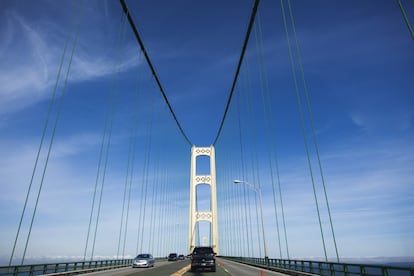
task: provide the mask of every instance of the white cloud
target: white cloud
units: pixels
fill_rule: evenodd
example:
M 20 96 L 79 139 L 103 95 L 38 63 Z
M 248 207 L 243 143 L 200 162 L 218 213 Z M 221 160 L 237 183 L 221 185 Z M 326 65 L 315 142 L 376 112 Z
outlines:
M 0 176 L 2 180 L 2 192 L 0 196 L 0 200 L 14 202 L 18 204 L 23 204 L 24 197 L 22 195 L 22 191 L 26 192 L 27 190 L 38 149 L 38 145 L 34 141 L 23 143 L 20 141 L 8 141 L 2 140 L 0 144 L 1 146 L 1 152 L 9 158 L 0 159 Z M 57 141 L 54 146 L 51 157 L 57 159 L 52 161 L 53 170 L 48 169 L 48 174 L 53 174 L 52 178 L 60 179 L 60 174 L 67 175 L 69 168 L 61 162 L 70 157 L 80 154 L 84 154 L 86 151 L 91 152 L 94 145 L 97 151 L 101 142 L 98 135 L 91 133 L 82 133 L 67 138 L 62 141 Z M 45 163 L 47 147 L 44 145 L 39 159 L 36 177 L 40 175 L 39 170 L 43 169 L 41 164 Z M 70 178 L 75 179 L 79 178 L 75 175 Z
M 94 56 L 86 55 L 86 53 L 81 53 L 74 57 L 74 62 L 73 60 L 71 79 L 75 81 L 82 81 L 101 77 L 110 75 L 114 73 L 126 71 L 138 65 L 139 62 L 137 52 L 132 46 L 123 54 L 121 54 L 125 57 L 130 56 L 134 57 L 123 62 L 115 69 L 112 60 L 108 60 L 108 56 Z
M 353 123 L 359 127 L 364 128 L 366 125 L 367 124 L 366 119 L 361 113 L 354 112 L 350 114 L 351 119 Z
M 87 150 L 94 146 L 97 147 L 101 144 L 102 137 L 100 135 L 93 133 L 81 133 L 74 136 L 67 137 L 62 139 L 62 141 L 58 141 L 54 146 L 53 151 L 53 156 L 58 157 L 62 157 L 62 158 L 81 153 Z
M 52 22 L 42 24 L 30 21 L 15 12 L 6 11 L 2 12 L 3 17 L 2 21 L 6 22 L 4 31 L 0 33 L 0 109 L 0 113 L 5 113 L 17 111 L 43 100 L 51 95 L 58 70 L 64 47 L 64 40 L 66 35 L 59 32 L 59 26 Z M 80 37 L 71 67 L 70 80 L 75 82 L 86 81 L 110 75 L 115 72 L 114 65 L 115 60 L 114 55 L 101 50 L 107 45 L 101 41 L 95 41 L 86 34 Z M 139 59 L 136 44 L 126 46 L 123 60 L 116 70 L 120 72 L 126 71 L 138 65 Z M 59 82 L 63 83 L 66 74 L 68 61 L 71 51 L 71 43 L 69 43 Z M 87 49 L 96 47 L 94 51 Z M 126 59 L 129 55 L 133 58 Z M 83 24 L 89 23 L 85 20 Z
M 366 107 L 369 111 L 356 110 L 349 113 L 349 115 L 353 123 L 358 127 L 366 131 L 384 130 L 385 131 L 393 130 L 400 131 L 407 131 L 412 127 L 413 113 L 405 108 L 401 107 L 397 110 L 393 110 L 387 109 L 383 107 L 370 105 L 372 106 Z

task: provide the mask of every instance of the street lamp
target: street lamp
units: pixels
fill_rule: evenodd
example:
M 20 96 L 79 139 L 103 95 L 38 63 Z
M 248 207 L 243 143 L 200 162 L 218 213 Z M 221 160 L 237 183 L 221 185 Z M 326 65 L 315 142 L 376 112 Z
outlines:
M 260 187 L 258 188 L 251 184 L 246 181 L 238 180 L 237 179 L 233 181 L 236 184 L 242 183 L 244 184 L 257 193 L 259 196 L 260 207 L 261 217 L 262 230 L 264 247 L 264 252 L 266 264 L 268 264 L 268 258 L 267 251 L 265 234 L 264 225 L 263 215 L 262 200 L 261 190 Z

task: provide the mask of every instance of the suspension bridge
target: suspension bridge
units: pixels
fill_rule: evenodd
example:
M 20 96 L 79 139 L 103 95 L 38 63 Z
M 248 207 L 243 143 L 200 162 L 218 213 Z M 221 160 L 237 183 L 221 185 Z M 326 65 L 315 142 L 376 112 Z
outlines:
M 87 35 L 81 32 L 96 23 L 96 12 L 88 1 L 72 1 L 64 13 L 67 19 L 55 46 L 40 42 L 43 37 L 16 15 L 17 20 L 28 33 L 28 40 L 49 50 L 36 56 L 44 67 L 44 75 L 55 75 L 43 88 L 51 93 L 33 111 L 42 115 L 41 120 L 26 114 L 25 124 L 17 122 L 26 132 L 11 130 L 7 132 L 22 137 L 33 131 L 38 133 L 35 143 L 28 139 L 19 144 L 4 142 L 6 148 L 12 145 L 20 151 L 4 151 L 9 163 L 21 166 L 16 175 L 19 186 L 3 183 L 4 197 L 17 193 L 19 200 L 2 201 L 2 233 L 0 275 L 67 275 L 90 272 L 112 275 L 181 275 L 188 270 L 189 261 L 168 262 L 165 257 L 170 253 L 189 255 L 195 246 L 210 246 L 217 252 L 218 275 L 414 275 L 414 266 L 401 263 L 414 255 L 412 233 L 413 193 L 405 183 L 413 180 L 411 166 L 413 149 L 409 141 L 406 151 L 397 156 L 398 164 L 394 172 L 407 177 L 404 181 L 379 186 L 379 182 L 390 180 L 392 175 L 382 174 L 384 164 L 375 163 L 375 177 L 361 173 L 361 178 L 335 179 L 332 175 L 345 176 L 359 162 L 367 161 L 361 150 L 371 142 L 354 149 L 344 148 L 347 126 L 340 125 L 345 120 L 318 114 L 321 103 L 312 104 L 313 92 L 325 94 L 333 90 L 319 73 L 305 68 L 314 53 L 303 51 L 301 46 L 306 34 L 301 33 L 303 10 L 291 1 L 257 1 L 234 4 L 234 9 L 214 8 L 217 18 L 223 15 L 235 19 L 226 26 L 228 33 L 222 35 L 215 24 L 209 21 L 220 35 L 207 47 L 199 46 L 214 61 L 213 46 L 230 37 L 234 42 L 215 63 L 197 73 L 198 67 L 192 63 L 186 73 L 168 54 L 180 52 L 181 45 L 192 43 L 181 38 L 178 29 L 168 38 L 175 39 L 176 48 L 163 49 L 152 40 L 146 42 L 148 23 L 168 33 L 169 21 L 154 10 L 139 2 L 121 0 L 103 4 L 110 32 L 101 34 L 97 30 Z M 376 22 L 387 20 L 388 27 L 398 29 L 393 47 L 400 49 L 412 49 L 414 39 L 411 4 L 396 0 L 386 17 L 372 17 L 367 29 Z M 349 258 L 354 250 L 370 256 L 387 245 L 391 248 L 401 246 L 404 257 L 397 264 L 371 263 Z M 405 54 L 400 73 L 393 75 L 389 85 L 407 95 L 413 84 L 411 75 L 414 58 L 412 52 Z M 385 209 L 396 218 L 391 222 L 375 222 L 372 241 L 362 245 L 370 236 L 364 221 L 369 221 L 368 209 L 376 214 Z M 131 268 L 132 260 L 138 253 L 150 253 L 157 259 L 155 268 L 137 271 Z M 112 61 L 107 66 L 99 56 L 93 60 L 94 51 L 87 43 L 107 34 L 107 47 L 103 54 Z M 372 202 L 362 196 L 384 187 L 387 194 Z M 345 72 L 356 70 L 356 76 L 364 75 L 364 68 L 347 68 L 337 80 L 349 83 Z M 403 135 L 411 142 L 412 133 L 410 109 Z M 381 143 L 391 151 L 376 153 L 375 158 L 384 160 L 393 152 L 389 143 Z M 192 14 L 190 25 L 214 17 Z M 403 237 L 404 246 L 390 239 L 393 229 Z M 325 138 L 321 123 L 336 131 L 334 136 Z M 183 78 L 183 82 L 201 81 L 196 86 L 176 85 Z M 358 127 L 365 121 L 355 115 L 352 120 Z M 329 36 L 341 30 L 332 30 L 323 41 L 333 43 Z M 217 89 L 206 96 L 204 86 Z M 166 69 L 158 64 L 164 54 Z M 170 7 L 172 15 L 183 7 Z M 350 232 L 359 232 L 361 237 L 350 237 Z M 324 155 L 324 144 L 333 153 Z M 48 57 L 57 54 L 53 63 L 48 62 Z M 413 96 L 406 96 L 409 109 Z M 404 214 L 393 205 L 403 205 Z M 207 5 L 202 2 L 200 9 L 206 12 Z M 2 167 L 15 171 L 7 162 Z M 371 203 L 379 209 L 364 207 Z M 368 217 L 360 220 L 354 218 L 359 215 Z M 140 19 L 150 17 L 150 23 Z M 388 226 L 390 231 L 379 232 Z

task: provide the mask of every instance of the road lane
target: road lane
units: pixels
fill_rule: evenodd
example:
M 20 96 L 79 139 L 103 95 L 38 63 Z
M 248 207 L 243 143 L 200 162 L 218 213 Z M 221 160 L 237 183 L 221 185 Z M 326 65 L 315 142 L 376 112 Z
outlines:
M 276 276 L 274 275 L 281 276 L 285 276 L 286 274 L 270 271 L 255 267 L 223 259 L 217 257 L 217 261 L 221 268 L 225 270 L 230 274 L 228 275 L 239 276 Z
M 182 276 L 227 276 L 229 275 L 221 266 L 217 265 L 216 268 L 216 272 L 212 272 L 208 270 L 207 271 L 203 271 L 199 270 L 194 272 L 189 271 Z
M 169 276 L 184 267 L 190 264 L 190 260 L 183 260 L 185 261 L 170 262 L 164 261 L 156 262 L 154 267 L 150 268 L 132 268 L 132 266 L 124 268 L 104 271 L 84 274 L 84 275 L 97 276 L 131 276 L 135 275 L 140 276 L 147 276 L 151 275 L 162 276 Z
M 229 276 L 227 275 L 238 276 L 285 276 L 286 274 L 270 271 L 255 267 L 219 258 L 216 258 L 217 264 L 217 271 L 215 272 L 206 271 L 188 272 L 183 275 L 186 276 Z M 163 261 L 155 263 L 155 267 L 151 268 L 136 268 L 128 267 L 119 269 L 90 273 L 83 275 L 98 276 L 131 276 L 135 275 L 140 276 L 148 276 L 152 275 L 161 276 L 169 276 L 191 263 L 189 259 L 183 261 L 171 262 Z

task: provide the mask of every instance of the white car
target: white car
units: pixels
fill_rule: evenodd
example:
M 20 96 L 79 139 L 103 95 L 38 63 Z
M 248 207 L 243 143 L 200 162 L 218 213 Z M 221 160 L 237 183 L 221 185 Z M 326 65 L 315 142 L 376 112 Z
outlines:
M 155 260 L 151 254 L 140 254 L 138 255 L 133 260 L 132 266 L 133 268 L 138 267 L 153 267 L 155 262 Z

